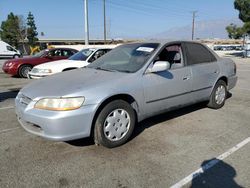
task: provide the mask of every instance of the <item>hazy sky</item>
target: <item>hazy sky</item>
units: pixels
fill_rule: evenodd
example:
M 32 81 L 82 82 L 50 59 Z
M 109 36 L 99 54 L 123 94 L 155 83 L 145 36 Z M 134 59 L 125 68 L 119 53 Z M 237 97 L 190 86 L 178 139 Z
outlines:
M 198 11 L 196 21 L 205 21 L 223 19 L 232 19 L 238 17 L 238 13 L 233 6 L 233 0 L 106 0 L 107 28 L 109 38 L 126 38 L 137 37 L 142 38 L 166 31 L 172 28 L 183 26 L 191 24 L 192 18 L 191 11 L 196 10 Z M 8 13 L 12 12 L 15 14 L 27 16 L 28 12 L 30 11 L 34 14 L 39 33 L 44 32 L 46 38 L 84 38 L 84 13 L 83 0 L 0 0 L 0 22 L 6 19 Z M 103 0 L 89 0 L 89 14 L 90 38 L 103 38 Z

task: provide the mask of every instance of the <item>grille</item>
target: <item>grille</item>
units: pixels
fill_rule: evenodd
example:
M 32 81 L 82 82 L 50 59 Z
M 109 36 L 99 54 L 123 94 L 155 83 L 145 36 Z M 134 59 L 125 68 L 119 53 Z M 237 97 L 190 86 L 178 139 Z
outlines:
M 32 73 L 38 73 L 39 71 L 39 69 L 37 68 L 33 68 L 32 71 Z
M 28 97 L 22 94 L 17 98 L 19 98 L 19 102 L 22 104 L 27 105 L 33 100 Z

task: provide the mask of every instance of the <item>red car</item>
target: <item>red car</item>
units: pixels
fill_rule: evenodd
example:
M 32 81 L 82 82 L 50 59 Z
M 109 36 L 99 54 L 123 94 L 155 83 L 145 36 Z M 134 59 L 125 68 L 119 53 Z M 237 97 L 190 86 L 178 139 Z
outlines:
M 47 49 L 40 52 L 32 56 L 26 58 L 12 59 L 5 62 L 2 68 L 5 73 L 15 76 L 18 76 L 23 78 L 27 78 L 29 70 L 30 72 L 32 68 L 32 67 L 37 65 L 40 64 L 63 59 L 67 59 L 68 58 L 77 52 L 79 52 L 77 50 L 69 48 L 55 48 L 51 49 Z

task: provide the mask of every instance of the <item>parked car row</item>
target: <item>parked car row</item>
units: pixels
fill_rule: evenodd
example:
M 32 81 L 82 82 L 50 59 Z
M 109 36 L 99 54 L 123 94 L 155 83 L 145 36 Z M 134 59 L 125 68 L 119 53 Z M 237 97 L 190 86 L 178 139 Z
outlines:
M 18 58 L 22 56 L 22 55 L 19 50 L 16 50 L 15 48 L 8 44 L 3 41 L 0 41 L 0 57 L 3 58 Z
M 55 48 L 43 50 L 33 56 L 28 57 L 24 58 L 12 59 L 5 62 L 2 68 L 4 72 L 13 76 L 17 76 L 23 78 L 39 78 L 43 77 L 57 73 L 74 69 L 83 67 L 87 65 L 111 50 L 111 48 L 97 48 L 85 49 L 79 52 L 77 50 L 69 48 Z
M 216 51 L 228 51 L 233 50 L 242 51 L 243 50 L 243 46 L 241 45 L 217 45 L 212 48 Z
M 33 79 L 37 78 L 41 78 L 50 75 L 57 73 L 75 69 L 84 67 L 91 63 L 97 59 L 111 50 L 111 48 L 88 48 L 80 51 L 76 53 L 67 59 L 65 60 L 56 61 L 42 64 L 36 66 L 28 73 L 28 77 Z
M 52 49 L 48 49 L 44 50 L 32 56 L 23 58 L 13 59 L 9 60 L 5 62 L 2 68 L 5 73 L 15 76 L 18 76 L 22 78 L 27 78 L 28 76 L 28 72 L 35 66 L 40 64 L 57 60 L 66 59 L 68 58 L 77 52 L 79 52 L 77 50 L 68 48 L 56 48 Z
M 173 41 L 168 43 L 162 42 L 137 43 L 125 44 L 117 47 L 88 65 L 84 68 L 65 72 L 34 81 L 20 90 L 15 100 L 16 112 L 18 120 L 23 128 L 31 133 L 51 140 L 62 141 L 67 141 L 92 136 L 96 144 L 100 144 L 107 147 L 115 147 L 125 143 L 130 138 L 137 123 L 151 116 L 185 106 L 203 101 L 207 101 L 207 106 L 216 109 L 222 108 L 227 98 L 227 92 L 235 86 L 237 81 L 236 66 L 232 60 L 220 58 L 211 50 L 207 47 L 199 43 L 182 41 Z M 81 56 L 87 62 L 92 58 L 91 54 L 95 54 L 99 51 L 89 49 L 80 51 L 70 58 Z M 48 69 L 50 68 L 44 67 L 40 69 Z M 68 64 L 74 63 L 69 60 Z

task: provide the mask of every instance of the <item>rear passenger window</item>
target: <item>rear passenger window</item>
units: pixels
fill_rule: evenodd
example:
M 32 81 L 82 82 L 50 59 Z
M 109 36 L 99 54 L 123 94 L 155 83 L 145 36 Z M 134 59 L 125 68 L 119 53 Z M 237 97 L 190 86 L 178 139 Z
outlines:
M 190 65 L 203 63 L 207 63 L 211 62 L 216 61 L 216 59 L 212 53 L 207 49 L 203 45 L 195 43 L 186 43 L 187 61 L 188 64 Z

